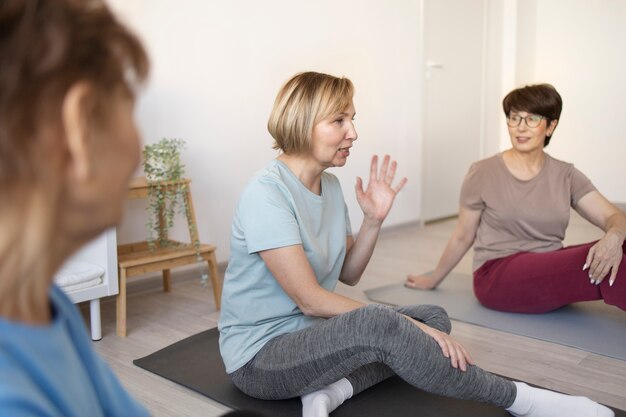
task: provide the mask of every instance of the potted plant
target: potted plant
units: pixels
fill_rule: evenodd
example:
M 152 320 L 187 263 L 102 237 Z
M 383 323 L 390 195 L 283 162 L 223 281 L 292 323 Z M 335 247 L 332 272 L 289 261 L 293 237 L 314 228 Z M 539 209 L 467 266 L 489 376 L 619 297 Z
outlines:
M 144 172 L 149 186 L 147 232 L 147 241 L 151 249 L 155 250 L 157 246 L 166 246 L 170 243 L 167 238 L 169 229 L 173 227 L 175 214 L 183 209 L 184 214 L 186 184 L 182 181 L 184 174 L 184 167 L 180 159 L 180 153 L 185 145 L 185 141 L 181 139 L 162 138 L 159 142 L 145 146 L 143 152 Z
M 209 276 L 199 266 L 204 262 L 199 252 L 200 242 L 193 236 L 198 236 L 195 223 L 190 221 L 191 211 L 187 191 L 188 184 L 184 179 L 184 166 L 181 162 L 180 155 L 186 144 L 184 140 L 178 139 L 162 138 L 158 143 L 145 145 L 143 151 L 143 166 L 145 175 L 148 182 L 147 231 L 147 240 L 149 248 L 154 251 L 159 247 L 167 247 L 176 243 L 168 239 L 168 230 L 173 227 L 176 213 L 183 215 L 187 220 L 190 228 L 191 242 L 196 251 L 196 255 L 201 276 L 201 281 L 205 286 Z

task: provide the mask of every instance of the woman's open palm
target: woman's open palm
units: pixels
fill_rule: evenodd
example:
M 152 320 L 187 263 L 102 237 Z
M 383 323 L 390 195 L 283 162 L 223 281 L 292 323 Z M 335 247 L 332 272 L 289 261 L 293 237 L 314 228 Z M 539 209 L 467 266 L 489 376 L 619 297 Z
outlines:
M 370 175 L 366 190 L 363 189 L 363 183 L 361 178 L 357 176 L 356 191 L 357 200 L 363 212 L 366 219 L 382 223 L 388 214 L 392 206 L 397 193 L 403 188 L 407 181 L 406 177 L 402 178 L 395 187 L 392 184 L 395 176 L 397 165 L 396 161 L 391 161 L 390 156 L 385 154 L 379 173 L 378 166 L 378 156 L 374 155 L 371 160 Z

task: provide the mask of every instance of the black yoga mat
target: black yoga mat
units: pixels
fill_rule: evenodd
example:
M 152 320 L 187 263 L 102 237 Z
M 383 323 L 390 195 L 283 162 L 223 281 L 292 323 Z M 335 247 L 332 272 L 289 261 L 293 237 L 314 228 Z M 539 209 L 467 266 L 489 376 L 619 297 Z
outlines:
M 218 330 L 214 328 L 184 339 L 154 353 L 134 361 L 135 365 L 195 391 L 236 410 L 251 410 L 263 413 L 269 417 L 301 417 L 301 403 L 298 398 L 280 401 L 265 401 L 252 398 L 239 391 L 232 383 L 225 372 L 218 346 Z M 404 416 L 435 417 L 501 417 L 510 416 L 507 412 L 499 408 L 475 402 L 452 399 L 423 392 L 397 378 L 393 377 L 365 391 L 349 400 L 332 413 L 331 417 L 400 417 Z M 626 412 L 616 411 L 616 417 L 626 417 Z

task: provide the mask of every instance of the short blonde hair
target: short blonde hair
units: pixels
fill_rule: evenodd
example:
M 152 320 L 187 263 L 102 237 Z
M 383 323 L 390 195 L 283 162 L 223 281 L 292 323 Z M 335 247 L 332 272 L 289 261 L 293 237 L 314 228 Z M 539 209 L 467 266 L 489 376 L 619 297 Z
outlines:
M 275 141 L 273 148 L 278 149 L 287 154 L 307 154 L 310 150 L 310 141 L 313 128 L 317 123 L 333 114 L 341 112 L 350 106 L 354 93 L 353 83 L 348 79 L 315 72 L 304 72 L 297 74 L 284 84 L 277 96 L 268 123 L 268 129 Z

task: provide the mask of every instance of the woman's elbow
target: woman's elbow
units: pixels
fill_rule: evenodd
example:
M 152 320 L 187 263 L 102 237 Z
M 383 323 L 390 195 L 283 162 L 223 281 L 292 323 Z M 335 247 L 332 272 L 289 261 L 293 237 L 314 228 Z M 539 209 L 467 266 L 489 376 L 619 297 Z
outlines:
M 341 282 L 344 284 L 349 286 L 353 286 L 357 285 L 360 280 L 360 277 L 353 278 L 347 277 L 340 277 L 339 280 Z
M 301 298 L 296 301 L 298 307 L 305 316 L 314 317 L 320 316 L 317 307 L 319 303 L 316 303 L 313 297 L 304 297 L 306 298 Z
M 327 298 L 327 291 L 321 287 L 313 289 L 304 293 L 295 300 L 298 307 L 305 316 L 314 317 L 325 317 L 325 312 L 330 301 Z
M 471 234 L 469 233 L 462 233 L 456 236 L 456 241 L 461 245 L 465 247 L 469 247 L 474 243 L 475 237 L 475 233 Z
M 312 317 L 318 317 L 319 315 L 318 311 L 317 310 L 314 305 L 309 304 L 305 303 L 299 303 L 298 306 L 301 311 L 305 316 Z

